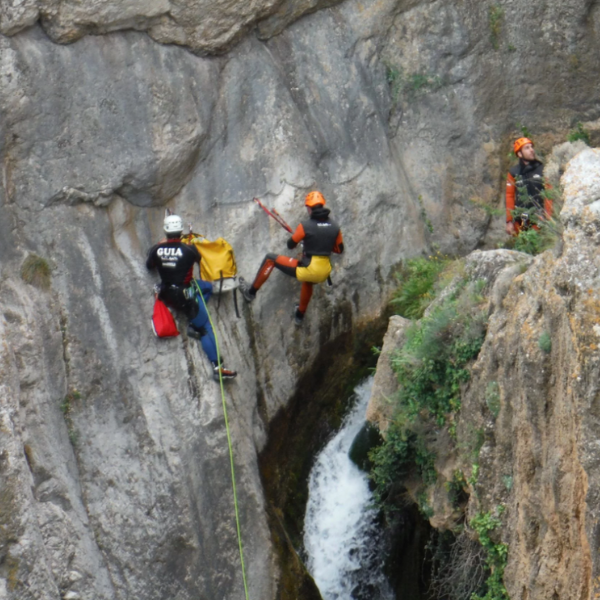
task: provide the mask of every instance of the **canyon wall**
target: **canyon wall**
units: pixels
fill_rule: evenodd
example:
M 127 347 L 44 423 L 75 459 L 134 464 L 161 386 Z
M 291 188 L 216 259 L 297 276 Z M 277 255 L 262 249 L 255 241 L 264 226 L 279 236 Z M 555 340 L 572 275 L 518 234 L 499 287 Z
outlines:
M 534 258 L 511 250 L 477 251 L 466 257 L 465 271 L 470 279 L 486 281 L 485 308 L 489 316 L 485 340 L 461 394 L 462 405 L 456 421 L 453 443 L 445 428 L 439 428 L 428 440 L 435 455 L 436 483 L 429 485 L 425 496 L 431 509 L 430 522 L 438 530 L 465 531 L 473 539 L 478 539 L 472 519 L 481 514 L 501 515 L 502 526 L 494 533 L 493 542 L 507 544 L 509 554 L 503 578 L 511 600 L 578 600 L 598 597 L 598 426 L 598 377 L 600 321 L 600 253 L 600 150 L 587 149 L 572 159 L 562 179 L 565 203 L 560 217 L 565 230 L 557 246 Z M 384 399 L 395 397 L 399 385 L 389 362 L 403 342 L 409 321 L 393 316 L 377 372 L 368 416 L 384 433 L 394 418 L 393 405 Z M 448 494 L 457 484 L 458 472 L 463 473 L 461 485 L 469 501 L 460 506 Z
M 286 234 L 250 200 L 256 195 L 295 224 L 304 214 L 302 198 L 309 189 L 321 189 L 345 233 L 346 253 L 335 261 L 333 288 L 318 287 L 301 331 L 294 328 L 291 315 L 299 286 L 277 272 L 238 321 L 229 298 L 210 301 L 226 364 L 241 373 L 227 390 L 251 597 L 295 597 L 281 585 L 281 572 L 268 527 L 257 459 L 274 417 L 292 395 L 297 381 L 308 373 L 321 345 L 376 317 L 389 296 L 394 268 L 404 257 L 437 249 L 464 254 L 502 231 L 502 217 L 491 217 L 488 208 L 498 204 L 509 145 L 518 120 L 532 129 L 542 153 L 580 120 L 592 130 L 600 112 L 595 92 L 599 4 L 581 1 L 507 4 L 497 27 L 486 3 L 437 1 L 251 2 L 76 2 L 38 0 L 0 1 L 0 328 L 1 332 L 0 595 L 12 599 L 174 599 L 243 596 L 221 398 L 205 357 L 193 339 L 156 340 L 149 329 L 154 278 L 143 268 L 146 251 L 159 238 L 166 205 L 208 237 L 224 236 L 235 246 L 240 272 L 250 278 L 267 251 L 284 251 Z

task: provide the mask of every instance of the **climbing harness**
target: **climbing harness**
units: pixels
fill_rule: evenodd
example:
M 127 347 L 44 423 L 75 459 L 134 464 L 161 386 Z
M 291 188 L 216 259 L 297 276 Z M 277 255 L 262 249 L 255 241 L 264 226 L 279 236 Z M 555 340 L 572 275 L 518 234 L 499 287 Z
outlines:
M 226 402 L 221 368 L 221 357 L 216 329 L 213 323 L 201 290 L 196 280 L 194 279 L 194 284 L 206 310 L 211 325 L 213 329 L 215 340 L 219 370 L 219 381 L 226 431 L 229 452 L 232 484 L 235 514 L 237 534 L 242 574 L 245 595 L 245 599 L 249 600 L 249 595 L 246 577 L 242 543 L 240 522 L 237 495 L 233 453 L 230 430 L 228 420 Z

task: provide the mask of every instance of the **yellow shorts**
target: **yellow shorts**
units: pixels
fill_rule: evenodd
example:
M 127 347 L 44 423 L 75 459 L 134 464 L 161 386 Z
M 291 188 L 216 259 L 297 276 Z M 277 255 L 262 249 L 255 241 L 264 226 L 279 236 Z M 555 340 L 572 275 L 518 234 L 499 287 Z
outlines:
M 296 272 L 296 277 L 299 281 L 313 283 L 321 283 L 325 281 L 331 272 L 332 269 L 330 260 L 328 256 L 312 256 L 310 264 L 306 267 L 297 267 Z

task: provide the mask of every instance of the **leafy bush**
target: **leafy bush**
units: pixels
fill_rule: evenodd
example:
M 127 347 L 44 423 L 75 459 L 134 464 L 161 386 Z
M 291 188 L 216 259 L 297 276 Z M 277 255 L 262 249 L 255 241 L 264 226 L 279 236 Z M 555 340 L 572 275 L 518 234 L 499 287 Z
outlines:
M 419 257 L 408 260 L 397 276 L 399 287 L 391 302 L 396 314 L 412 319 L 418 319 L 422 317 L 425 310 L 435 296 L 434 286 L 440 274 L 448 265 L 450 261 L 445 257 L 437 255 L 429 258 Z
M 394 484 L 406 478 L 415 471 L 426 484 L 435 482 L 436 474 L 434 466 L 434 455 L 428 451 L 422 435 L 406 427 L 400 422 L 394 421 L 387 430 L 385 442 L 371 450 L 369 454 L 369 458 L 372 464 L 370 475 L 375 484 L 374 493 L 375 502 L 380 506 L 388 510 L 395 509 L 394 503 L 389 501 L 388 494 Z
M 461 306 L 477 286 L 472 284 L 456 297 L 451 296 L 427 317 L 416 323 L 407 331 L 405 345 L 392 356 L 392 366 L 397 374 L 401 387 L 397 404 L 412 418 L 424 410 L 435 419 L 439 426 L 445 423 L 447 413 L 459 411 L 460 407 L 460 385 L 469 380 L 469 372 L 466 368 L 467 363 L 476 357 L 482 345 L 485 333 L 486 318 L 481 310 L 473 310 L 472 306 Z M 472 297 L 470 301 L 477 301 L 478 297 Z
M 508 545 L 504 543 L 495 543 L 490 536 L 490 533 L 501 526 L 501 521 L 500 516 L 504 511 L 505 506 L 498 506 L 493 515 L 491 512 L 485 513 L 479 513 L 471 519 L 470 525 L 478 535 L 479 541 L 486 552 L 486 558 L 485 563 L 489 574 L 485 582 L 485 592 L 483 596 L 476 594 L 471 595 L 471 600 L 510 600 L 509 596 L 503 581 L 503 576 L 507 561 L 508 549 Z
M 567 141 L 574 142 L 580 140 L 587 144 L 589 146 L 591 146 L 591 140 L 589 132 L 584 128 L 582 123 L 578 122 L 575 129 L 571 130 L 567 136 Z
M 402 68 L 388 63 L 386 65 L 386 78 L 389 85 L 393 104 L 397 103 L 401 97 L 407 101 L 413 101 L 428 92 L 438 90 L 443 84 L 442 79 L 437 75 L 427 73 L 422 71 L 406 74 Z
M 520 232 L 514 241 L 513 249 L 522 252 L 535 256 L 553 247 L 559 239 L 554 230 L 543 225 L 540 230 L 532 229 Z
M 461 406 L 461 386 L 470 379 L 468 365 L 479 353 L 485 334 L 487 319 L 481 305 L 481 292 L 484 282 L 462 280 L 427 317 L 413 323 L 407 332 L 404 344 L 392 357 L 391 363 L 401 386 L 396 397 L 394 419 L 382 444 L 371 451 L 370 458 L 374 466 L 371 475 L 374 482 L 376 500 L 386 508 L 394 502 L 387 497 L 394 484 L 412 475 L 419 475 L 424 486 L 436 481 L 435 460 L 430 443 L 440 426 L 447 424 L 452 435 L 454 431 L 455 417 Z M 431 277 L 431 261 L 417 259 L 407 277 L 409 283 L 403 291 L 405 306 L 425 308 L 420 304 L 427 288 L 431 294 L 435 286 L 435 278 Z M 426 286 L 419 287 L 418 272 L 431 278 Z

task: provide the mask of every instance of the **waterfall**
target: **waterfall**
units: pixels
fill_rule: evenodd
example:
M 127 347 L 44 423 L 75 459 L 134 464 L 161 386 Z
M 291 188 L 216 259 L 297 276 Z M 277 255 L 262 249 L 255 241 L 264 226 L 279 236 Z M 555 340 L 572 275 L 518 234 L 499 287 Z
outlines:
M 371 377 L 355 389 L 356 403 L 345 419 L 340 430 L 318 455 L 309 477 L 309 495 L 305 519 L 304 542 L 307 558 L 307 566 L 317 585 L 324 600 L 393 600 L 394 596 L 382 572 L 383 560 L 377 522 L 377 511 L 372 508 L 372 496 L 368 486 L 368 478 L 350 459 L 348 455 L 351 444 L 365 422 L 365 414 L 372 385 Z

